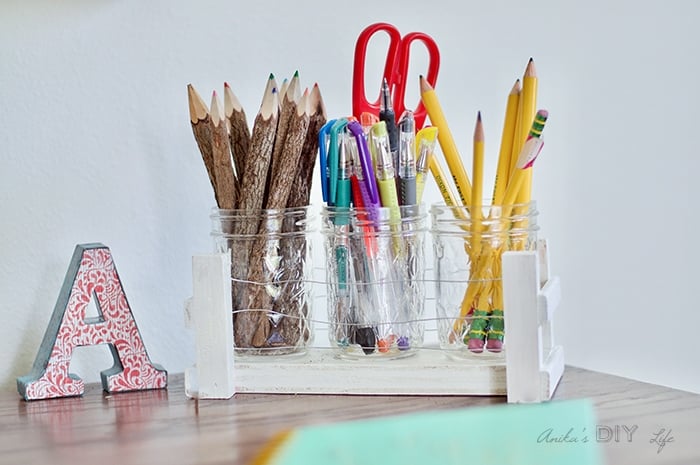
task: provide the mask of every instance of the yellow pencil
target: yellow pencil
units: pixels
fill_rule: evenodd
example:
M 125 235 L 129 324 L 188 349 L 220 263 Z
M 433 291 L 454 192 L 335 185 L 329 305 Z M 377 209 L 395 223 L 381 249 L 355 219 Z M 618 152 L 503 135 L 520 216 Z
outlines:
M 531 170 L 533 164 L 542 147 L 542 140 L 540 136 L 545 123 L 548 117 L 548 112 L 545 110 L 538 110 L 531 126 L 530 135 L 523 147 L 516 162 L 515 169 L 512 174 L 504 195 L 504 209 L 501 215 L 505 218 L 509 217 L 513 204 L 515 204 L 520 192 L 522 192 L 523 184 L 528 174 Z
M 523 85 L 521 97 L 521 124 L 514 143 L 518 149 L 517 153 L 520 153 L 526 141 L 537 110 L 537 100 L 538 80 L 533 60 L 531 57 L 526 68 L 523 79 Z M 532 170 L 527 170 L 524 177 L 522 186 L 515 201 L 518 204 L 530 202 L 531 198 Z
M 434 90 L 424 77 L 420 75 L 420 86 L 421 98 L 432 124 L 438 128 L 438 140 L 452 176 L 462 204 L 467 207 L 471 205 L 471 184 L 463 165 L 457 148 L 444 115 L 437 96 Z
M 473 168 L 472 172 L 473 180 L 471 196 L 472 201 L 470 210 L 471 216 L 471 246 L 472 260 L 477 257 L 481 248 L 481 237 L 479 233 L 481 231 L 483 183 L 484 147 L 484 134 L 482 121 L 480 111 L 477 116 L 473 139 Z
M 492 201 L 492 205 L 500 205 L 507 185 L 510 172 L 511 160 L 511 156 L 521 90 L 520 80 L 517 79 L 508 96 L 502 134 L 496 175 L 494 185 Z

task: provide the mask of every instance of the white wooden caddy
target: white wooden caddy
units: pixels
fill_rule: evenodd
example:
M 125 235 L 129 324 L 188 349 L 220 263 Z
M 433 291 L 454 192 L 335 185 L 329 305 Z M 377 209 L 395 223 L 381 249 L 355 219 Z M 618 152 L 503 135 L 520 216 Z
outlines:
M 403 395 L 506 395 L 510 403 L 540 402 L 550 400 L 564 371 L 564 349 L 554 344 L 552 319 L 561 297 L 559 278 L 549 276 L 549 260 L 546 241 L 539 241 L 536 252 L 505 252 L 502 265 L 507 346 L 504 357 L 484 354 L 465 359 L 452 358 L 439 349 L 427 347 L 411 357 L 393 360 L 348 360 L 337 358 L 330 348 L 310 348 L 302 356 L 262 357 L 258 360 L 234 358 L 233 340 L 230 265 L 230 253 L 193 256 L 193 296 L 184 304 L 187 325 L 195 330 L 196 365 L 185 371 L 186 396 L 202 399 L 228 399 L 236 393 L 356 394 Z

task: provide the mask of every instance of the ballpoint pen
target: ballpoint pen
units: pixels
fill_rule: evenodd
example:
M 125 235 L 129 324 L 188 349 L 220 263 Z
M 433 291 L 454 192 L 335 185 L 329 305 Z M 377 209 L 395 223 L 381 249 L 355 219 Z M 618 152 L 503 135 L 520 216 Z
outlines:
M 333 220 L 336 242 L 334 247 L 337 278 L 337 289 L 338 295 L 336 311 L 338 316 L 337 320 L 346 327 L 338 328 L 342 340 L 347 338 L 349 326 L 353 324 L 350 294 L 348 288 L 348 279 L 350 275 L 350 264 L 348 254 L 350 220 L 349 216 L 350 198 L 350 161 L 347 155 L 345 140 L 346 134 L 336 122 L 331 131 L 331 144 L 338 143 L 330 146 L 329 153 L 337 153 L 336 162 L 336 176 L 335 189 L 336 196 L 334 204 Z
M 430 126 L 422 129 L 416 134 L 416 199 L 417 203 L 421 203 L 424 190 L 425 184 L 427 178 L 437 139 L 437 127 Z
M 382 82 L 379 117 L 379 120 L 384 122 L 386 125 L 386 131 L 388 135 L 388 144 L 392 158 L 392 159 L 395 174 L 398 169 L 398 144 L 399 146 L 398 129 L 396 123 L 396 118 L 392 103 L 391 92 L 386 78 Z
M 338 118 L 331 127 L 329 133 L 329 137 L 328 158 L 327 163 L 329 174 L 329 194 L 328 205 L 336 205 L 338 201 L 337 198 L 337 189 L 339 178 L 338 170 L 340 166 L 338 157 L 340 145 L 338 139 L 338 135 L 343 132 L 347 124 L 347 118 Z M 348 194 L 348 203 L 349 201 L 349 192 Z
M 375 176 L 376 176 L 380 199 L 383 207 L 388 207 L 390 210 L 390 224 L 399 224 L 401 220 L 399 205 L 395 181 L 395 172 L 390 150 L 389 145 L 389 138 L 385 122 L 381 121 L 372 127 L 371 134 L 371 138 L 373 151 L 373 158 L 375 162 Z
M 367 144 L 367 140 L 364 134 L 364 130 L 358 122 L 353 121 L 348 123 L 347 128 L 350 133 L 354 136 L 355 140 L 354 148 L 356 149 L 360 169 L 357 172 L 358 179 L 360 186 L 360 191 L 363 197 L 363 202 L 364 206 L 368 211 L 372 221 L 377 221 L 377 210 L 380 205 L 378 189 L 374 172 L 371 153 Z M 357 161 L 353 159 L 353 162 Z
M 417 203 L 416 180 L 415 139 L 415 124 L 412 110 L 406 110 L 401 117 L 399 123 L 399 168 L 398 172 L 400 193 L 399 200 L 401 205 L 414 205 Z

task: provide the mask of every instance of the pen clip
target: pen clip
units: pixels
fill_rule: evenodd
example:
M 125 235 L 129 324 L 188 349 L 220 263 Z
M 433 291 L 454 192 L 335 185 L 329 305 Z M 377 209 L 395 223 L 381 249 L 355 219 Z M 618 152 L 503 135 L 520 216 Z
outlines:
M 337 198 L 337 186 L 339 162 L 339 140 L 338 133 L 346 128 L 347 122 L 347 118 L 338 118 L 332 126 L 329 132 L 329 138 L 328 159 L 327 163 L 329 172 L 329 205 L 335 205 Z
M 322 195 L 323 201 L 327 203 L 329 202 L 329 175 L 327 163 L 329 136 L 329 132 L 336 120 L 332 119 L 323 125 L 319 131 L 318 139 L 319 145 L 319 164 L 321 181 Z
M 353 121 L 346 126 L 355 138 L 363 176 L 363 180 L 369 197 L 370 205 L 379 205 L 379 196 L 374 173 L 371 154 L 367 144 L 363 129 L 360 123 Z

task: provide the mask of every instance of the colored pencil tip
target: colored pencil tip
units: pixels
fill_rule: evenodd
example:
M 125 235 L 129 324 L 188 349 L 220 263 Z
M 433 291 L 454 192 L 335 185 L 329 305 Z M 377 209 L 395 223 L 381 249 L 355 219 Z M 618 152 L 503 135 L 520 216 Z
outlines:
M 317 88 L 319 87 L 318 83 L 314 83 L 314 86 L 312 87 Z
M 299 76 L 299 72 L 300 71 L 296 70 L 293 76 L 293 77 L 298 78 Z
M 230 88 L 229 84 L 226 82 L 224 82 L 224 87 L 226 88 Z
M 482 112 L 478 111 L 477 116 L 477 121 L 479 121 L 480 122 L 482 118 L 481 117 L 481 113 Z
M 212 94 L 212 95 L 214 98 L 217 97 L 217 93 L 215 89 Z
M 274 78 L 274 74 L 272 73 L 270 73 L 269 78 L 269 80 L 273 80 Z

